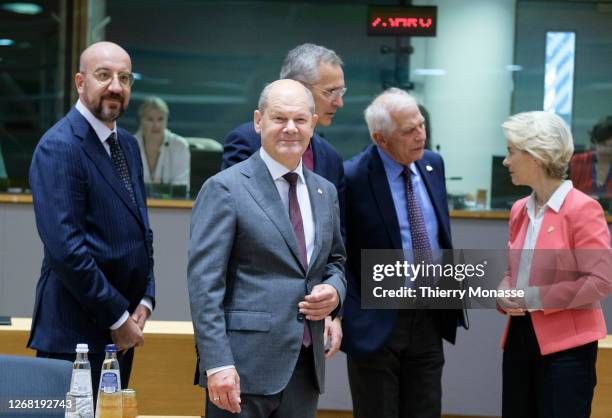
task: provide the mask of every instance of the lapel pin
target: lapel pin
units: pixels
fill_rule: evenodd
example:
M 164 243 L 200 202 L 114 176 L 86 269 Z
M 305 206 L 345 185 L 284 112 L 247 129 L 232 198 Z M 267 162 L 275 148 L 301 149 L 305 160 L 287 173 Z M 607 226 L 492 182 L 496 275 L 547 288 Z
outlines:
M 426 167 L 426 169 L 428 172 L 432 172 L 433 171 L 433 167 L 431 165 L 427 164 Z
M 321 195 L 323 195 L 323 191 L 319 188 L 317 188 L 317 193 Z
M 553 226 L 549 226 L 547 230 L 548 233 L 552 233 L 555 229 Z

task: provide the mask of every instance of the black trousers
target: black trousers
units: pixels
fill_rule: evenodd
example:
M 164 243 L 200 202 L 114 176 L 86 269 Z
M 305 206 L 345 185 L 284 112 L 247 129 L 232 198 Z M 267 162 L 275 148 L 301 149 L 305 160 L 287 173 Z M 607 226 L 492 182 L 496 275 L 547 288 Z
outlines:
M 400 310 L 392 334 L 384 346 L 366 358 L 356 358 L 347 355 L 348 374 L 355 418 L 441 418 L 441 379 L 444 360 L 442 341 L 437 323 L 431 311 L 421 310 Z
M 205 418 L 315 418 L 319 396 L 314 368 L 314 360 L 312 346 L 301 350 L 296 366 L 288 384 L 281 392 L 271 395 L 259 395 L 241 394 L 241 414 L 236 414 L 223 410 L 212 404 L 207 396 Z
M 597 341 L 549 355 L 541 355 L 530 315 L 522 317 L 512 317 L 503 355 L 503 379 L 502 418 L 589 418 L 591 411 L 591 404 L 596 383 L 596 373 Z
M 120 368 L 121 382 L 121 387 L 124 389 L 129 387 L 129 382 L 132 366 L 134 353 L 134 349 L 132 348 L 124 352 L 117 353 L 118 360 Z M 105 355 L 104 353 L 88 353 L 88 358 L 90 362 L 91 366 L 92 385 L 95 404 L 97 397 L 102 365 Z M 74 362 L 77 353 L 68 354 L 64 353 L 53 353 L 37 351 L 37 357 L 59 359 Z

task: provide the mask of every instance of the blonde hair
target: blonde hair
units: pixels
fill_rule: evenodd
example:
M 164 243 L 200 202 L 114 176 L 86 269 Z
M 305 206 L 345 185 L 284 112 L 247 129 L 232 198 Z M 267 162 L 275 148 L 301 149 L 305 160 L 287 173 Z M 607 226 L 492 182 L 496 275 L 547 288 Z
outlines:
M 526 152 L 542 163 L 548 176 L 557 179 L 564 179 L 567 175 L 567 169 L 574 150 L 572 134 L 566 123 L 554 113 L 541 111 L 532 111 L 517 114 L 510 117 L 501 125 L 508 141 L 516 148 Z
M 146 98 L 145 98 L 139 107 L 138 112 L 139 119 L 143 119 L 142 118 L 145 112 L 149 109 L 156 109 L 162 112 L 167 118 L 169 115 L 169 108 L 167 104 L 164 100 L 159 97 L 155 96 L 151 96 Z

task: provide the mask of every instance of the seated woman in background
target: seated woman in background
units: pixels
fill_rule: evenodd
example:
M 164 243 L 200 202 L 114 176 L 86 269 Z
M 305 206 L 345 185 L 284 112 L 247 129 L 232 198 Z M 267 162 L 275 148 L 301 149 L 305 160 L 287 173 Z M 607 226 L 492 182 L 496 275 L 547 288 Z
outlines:
M 167 129 L 169 109 L 165 101 L 158 97 L 150 97 L 145 99 L 138 109 L 140 124 L 139 128 L 135 135 L 140 148 L 143 167 L 144 182 L 148 184 L 163 184 L 186 187 L 185 194 L 188 190 L 190 181 L 190 153 L 188 144 L 186 140 Z
M 564 179 L 573 150 L 573 142 L 570 130 L 560 117 L 550 112 L 527 112 L 511 116 L 502 126 L 509 145 L 504 165 L 509 170 L 513 184 L 529 186 L 534 192 L 512 205 L 509 223 L 509 257 L 508 270 L 500 288 L 525 290 L 524 297 L 498 299 L 499 308 L 508 316 L 508 324 L 502 342 L 503 362 L 502 418 L 536 418 L 589 418 L 596 379 L 597 340 L 606 337 L 606 325 L 599 302 L 612 292 L 609 230 L 602 208 L 595 200 L 573 187 L 572 182 Z
M 573 156 L 570 165 L 570 177 L 575 187 L 587 194 L 608 199 L 612 198 L 612 116 L 608 116 L 599 120 L 590 133 L 593 150 L 578 154 Z

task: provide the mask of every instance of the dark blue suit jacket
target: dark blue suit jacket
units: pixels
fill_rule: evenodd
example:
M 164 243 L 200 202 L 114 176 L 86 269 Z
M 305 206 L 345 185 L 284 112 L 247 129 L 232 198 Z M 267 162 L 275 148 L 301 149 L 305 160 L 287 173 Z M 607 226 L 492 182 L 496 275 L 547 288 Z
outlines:
M 126 310 L 132 312 L 144 295 L 154 300 L 152 233 L 149 227 L 140 155 L 136 140 L 126 131 L 118 128 L 118 139 L 127 160 L 137 205 L 132 202 L 104 147 L 85 118 L 74 108 L 45 134 L 35 149 L 30 169 L 30 181 L 38 231 L 44 246 L 44 257 L 37 287 L 31 334 L 28 346 L 37 350 L 56 353 L 72 353 L 77 343 L 88 343 L 91 352 L 104 352 L 104 345 L 111 342 L 109 328 Z
M 397 310 L 361 309 L 360 272 L 362 249 L 402 249 L 399 225 L 383 163 L 375 146 L 371 144 L 368 148 L 350 160 L 345 162 L 345 177 L 347 261 L 347 296 L 344 305 L 342 350 L 351 355 L 364 356 L 377 350 L 384 344 L 395 324 Z M 443 160 L 439 155 L 430 151 L 425 151 L 424 158 L 415 162 L 434 208 L 439 228 L 439 244 L 442 249 L 452 249 L 449 215 L 447 203 Z M 442 337 L 454 343 L 458 321 L 463 322 L 462 310 L 440 310 L 435 312 L 436 318 Z M 425 168 L 428 164 L 434 169 L 429 171 Z

